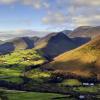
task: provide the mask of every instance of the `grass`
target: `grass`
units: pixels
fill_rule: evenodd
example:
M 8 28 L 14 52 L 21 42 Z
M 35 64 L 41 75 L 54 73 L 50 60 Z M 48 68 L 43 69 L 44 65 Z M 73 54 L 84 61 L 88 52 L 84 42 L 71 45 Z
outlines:
M 30 50 L 22 50 L 16 51 L 10 54 L 0 56 L 0 63 L 3 64 L 20 64 L 28 66 L 31 65 L 35 65 L 44 63 L 45 59 L 40 56 L 37 52 L 32 49 L 28 49 Z
M 36 78 L 40 78 L 44 77 L 44 78 L 48 77 L 48 79 L 51 75 L 51 73 L 49 72 L 44 72 L 38 69 L 34 69 L 30 71 L 29 70 L 29 74 L 28 72 L 26 76 L 29 78 L 33 78 L 32 79 Z
M 67 79 L 65 80 L 61 83 L 60 84 L 64 86 L 80 86 L 82 83 L 76 79 Z
M 9 82 L 17 84 L 21 84 L 23 81 L 23 79 L 19 77 L 10 77 L 8 78 L 2 78 L 3 81 Z
M 64 95 L 52 93 L 45 93 L 33 92 L 29 92 L 17 91 L 13 91 L 9 90 L 11 91 L 7 90 L 9 91 L 4 91 L 2 95 L 7 97 L 8 99 L 9 100 L 54 100 L 52 99 L 57 100 L 65 100 L 65 99 L 62 98 L 65 97 L 66 97 L 66 100 L 72 100 L 73 99 L 67 99 L 67 94 L 66 96 Z M 56 99 L 57 98 L 59 99 Z
M 94 86 L 82 87 L 83 86 L 73 88 L 73 90 L 75 90 L 77 92 L 84 93 L 88 93 L 86 92 L 91 93 L 99 93 L 100 89 L 100 86 L 98 85 L 96 85 Z
M 22 83 L 23 80 L 19 77 L 22 76 L 23 76 L 25 72 L 25 69 L 31 66 L 35 67 L 36 65 L 40 65 L 44 63 L 46 60 L 42 57 L 41 56 L 41 55 L 37 53 L 37 52 L 32 49 L 27 49 L 29 50 L 22 50 L 14 51 L 13 53 L 5 55 L 1 55 L 0 58 L 0 80 L 6 81 L 7 82 L 18 83 Z M 33 78 L 33 76 L 38 78 L 39 77 L 46 77 L 47 75 L 46 73 L 40 72 L 37 70 L 36 71 L 33 67 L 33 70 L 30 72 L 32 76 L 30 76 L 30 73 L 28 77 L 28 73 L 26 77 L 31 78 Z
M 52 98 L 61 97 L 63 96 L 61 95 L 56 94 L 44 93 L 34 93 L 36 92 L 32 93 L 33 92 L 29 93 L 16 93 L 8 94 L 8 98 L 11 100 L 20 100 L 18 99 L 25 100 L 33 100 L 31 99 L 38 100 L 51 100 Z
M 19 99 L 24 100 L 77 100 L 76 97 L 69 95 L 65 95 L 53 93 L 46 93 L 34 92 L 30 92 L 20 91 L 12 90 L 0 89 L 0 97 L 4 97 L 9 98 L 5 100 L 21 100 Z M 78 92 L 81 93 L 89 93 L 87 94 L 97 92 L 97 93 L 100 92 L 96 89 L 99 87 L 91 87 L 93 88 L 89 87 L 88 88 L 86 87 L 74 87 L 73 90 L 77 92 L 74 93 Z M 100 98 L 100 95 L 98 95 L 94 98 Z M 94 100 L 98 100 L 100 99 L 96 99 Z
M 0 76 L 19 76 L 21 72 L 21 71 L 16 70 L 7 68 L 0 68 Z

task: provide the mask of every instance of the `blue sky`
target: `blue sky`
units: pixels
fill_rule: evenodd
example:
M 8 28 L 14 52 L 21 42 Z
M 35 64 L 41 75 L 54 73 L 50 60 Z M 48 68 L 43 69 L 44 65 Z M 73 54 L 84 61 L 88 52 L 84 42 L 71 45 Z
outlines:
M 39 31 L 59 31 L 67 29 L 73 29 L 79 26 L 96 26 L 100 25 L 100 0 L 0 0 L 0 36 L 4 34 L 7 34 L 8 37 L 9 32 L 10 32 L 14 35 L 16 32 L 17 31 L 18 33 L 20 29 L 22 32 L 26 30 Z M 23 34 L 23 33 L 21 33 L 19 34 Z M 14 30 L 15 32 L 14 34 Z
M 10 5 L 12 4 L 8 5 L 3 4 L 1 5 L 0 6 L 0 30 L 11 30 L 22 29 L 26 29 L 39 30 L 37 29 L 41 30 L 45 30 L 46 26 L 47 25 L 45 25 L 41 22 L 41 18 L 46 14 L 45 10 L 38 9 L 34 9 L 34 8 L 30 6 L 26 6 L 21 4 L 16 4 Z

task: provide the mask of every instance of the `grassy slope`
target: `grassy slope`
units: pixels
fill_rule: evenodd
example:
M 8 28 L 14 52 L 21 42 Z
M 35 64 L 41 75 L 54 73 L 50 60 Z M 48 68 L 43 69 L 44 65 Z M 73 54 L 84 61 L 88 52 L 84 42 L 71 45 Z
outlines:
M 34 65 L 41 64 L 45 61 L 44 60 L 37 52 L 32 49 L 27 49 L 29 50 L 22 50 L 16 51 L 10 54 L 0 56 L 0 64 L 23 64 L 27 66 L 30 65 Z
M 85 45 L 82 46 L 78 48 L 68 52 L 66 52 L 63 54 L 55 58 L 54 61 L 42 67 L 49 68 L 62 71 L 69 72 L 84 76 L 90 76 L 94 73 L 99 74 L 100 70 L 100 58 L 99 60 L 100 56 L 100 36 L 99 36 L 93 40 Z
M 19 77 L 22 76 L 26 68 L 31 67 L 29 66 L 33 66 L 33 69 L 36 65 L 40 65 L 43 64 L 46 60 L 40 56 L 37 52 L 31 49 L 27 50 L 16 51 L 10 54 L 5 55 L 1 55 L 0 58 L 0 80 L 4 80 L 9 82 L 18 83 L 22 82 L 21 78 Z M 38 70 L 37 71 L 38 73 Z

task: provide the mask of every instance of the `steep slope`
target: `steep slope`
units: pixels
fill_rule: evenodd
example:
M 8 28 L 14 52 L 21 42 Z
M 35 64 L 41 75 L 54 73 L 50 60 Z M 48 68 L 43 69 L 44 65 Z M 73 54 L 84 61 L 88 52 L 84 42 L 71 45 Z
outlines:
M 34 40 L 30 39 L 32 38 L 26 37 L 20 37 L 22 38 L 17 38 L 10 41 L 11 42 L 14 44 L 16 50 L 17 49 L 27 49 L 35 47 L 34 46 Z
M 71 37 L 87 37 L 91 38 L 95 37 L 100 34 L 100 26 L 95 27 L 87 26 L 81 26 L 77 28 L 76 29 L 68 35 Z
M 76 47 L 77 45 L 69 38 L 63 33 L 61 32 L 57 33 L 52 33 L 44 37 L 37 42 L 36 45 L 35 49 L 42 51 L 45 57 L 47 57 L 51 58 L 56 56 L 66 51 L 68 51 Z
M 14 43 L 8 42 L 5 43 L 0 45 L 0 54 L 5 54 L 13 51 L 15 48 L 13 44 Z
M 54 59 L 55 60 L 50 63 L 43 66 L 42 67 L 46 69 L 50 69 L 58 71 L 62 71 L 66 73 L 74 73 L 74 74 L 86 77 L 92 77 L 93 75 L 97 75 L 97 78 L 100 79 L 100 36 L 97 37 L 88 43 L 76 49 L 72 50 L 68 52 L 66 52 L 63 54 L 62 54 Z
M 37 40 L 37 38 L 24 37 L 20 37 L 18 38 L 17 38 L 10 40 L 7 41 L 1 45 L 0 46 L 0 54 L 5 54 L 11 52 L 15 50 L 19 50 L 30 49 L 34 47 L 34 44 Z
M 80 46 L 90 41 L 92 39 L 88 37 L 73 37 L 75 38 L 71 38 L 74 42 L 75 43 L 79 46 Z

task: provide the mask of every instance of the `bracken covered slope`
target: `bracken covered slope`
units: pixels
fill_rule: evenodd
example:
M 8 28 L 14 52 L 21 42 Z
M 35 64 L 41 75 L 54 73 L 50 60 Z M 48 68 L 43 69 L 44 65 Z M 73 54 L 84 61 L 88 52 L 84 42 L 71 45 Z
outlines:
M 54 61 L 43 66 L 41 66 L 47 69 L 50 69 L 62 71 L 67 73 L 68 72 L 74 73 L 74 74 L 86 77 L 90 77 L 95 74 L 95 76 L 96 74 L 99 79 L 100 77 L 100 36 L 97 36 L 97 37 L 88 43 L 76 49 L 72 50 L 68 52 L 66 52 L 55 58 Z

